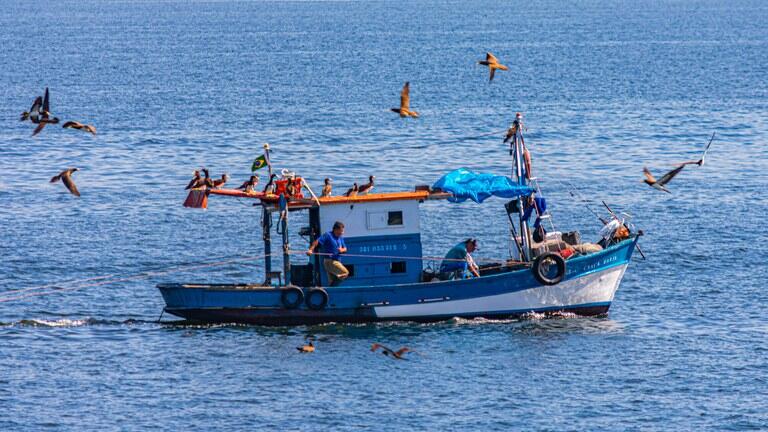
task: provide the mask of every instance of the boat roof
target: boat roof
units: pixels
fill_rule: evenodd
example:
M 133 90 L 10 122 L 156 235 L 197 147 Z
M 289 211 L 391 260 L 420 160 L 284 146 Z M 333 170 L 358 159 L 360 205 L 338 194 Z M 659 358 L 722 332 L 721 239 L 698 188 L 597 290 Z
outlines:
M 443 192 L 424 190 L 416 190 L 414 191 L 371 193 L 353 196 L 341 196 L 321 197 L 316 200 L 310 197 L 300 198 L 289 198 L 288 203 L 289 208 L 294 209 L 301 209 L 315 207 L 324 205 L 347 204 L 389 201 L 439 199 L 446 199 L 452 194 Z M 234 189 L 210 189 L 208 192 L 213 195 L 218 195 L 242 198 L 258 199 L 267 204 L 277 204 L 280 196 L 272 194 L 266 194 L 262 192 L 246 192 Z

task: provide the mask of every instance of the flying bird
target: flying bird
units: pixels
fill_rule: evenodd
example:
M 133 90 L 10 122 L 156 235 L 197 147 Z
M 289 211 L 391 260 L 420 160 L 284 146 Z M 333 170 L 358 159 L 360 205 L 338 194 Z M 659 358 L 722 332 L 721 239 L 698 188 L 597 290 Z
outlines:
M 489 82 L 493 80 L 497 69 L 507 71 L 508 67 L 504 65 L 499 63 L 497 58 L 489 52 L 486 53 L 486 60 L 482 61 L 478 61 L 477 63 L 488 67 L 490 71 L 490 77 Z
M 304 353 L 311 353 L 315 351 L 315 348 L 312 341 L 309 341 L 307 344 L 296 348 L 299 352 Z
M 352 187 L 345 192 L 344 196 L 351 197 L 355 197 L 357 194 L 359 190 L 358 184 L 356 183 L 354 183 Z
M 703 166 L 705 159 L 707 153 L 712 143 L 715 136 L 715 133 L 713 133 L 712 136 L 709 141 L 704 150 L 700 159 L 695 161 L 691 161 L 683 162 L 682 165 L 686 165 L 693 164 L 700 166 Z
M 71 176 L 75 171 L 78 171 L 78 168 L 70 168 L 61 172 L 57 175 L 51 178 L 50 183 L 54 183 L 61 180 L 70 193 L 76 196 L 80 197 L 80 194 Z
M 324 181 L 324 185 L 322 189 L 321 196 L 322 197 L 330 197 L 332 192 L 332 188 L 331 179 L 329 178 L 325 178 Z
M 401 100 L 399 108 L 392 108 L 391 111 L 399 114 L 401 118 L 410 117 L 416 118 L 419 117 L 419 113 L 414 111 L 410 111 L 409 83 L 410 82 L 406 82 L 401 92 Z
M 369 182 L 358 187 L 358 193 L 362 194 L 365 193 L 365 194 L 369 193 L 372 188 L 373 190 L 375 176 L 370 175 L 372 176 L 369 176 Z
M 229 179 L 229 175 L 225 173 L 225 174 L 222 175 L 221 179 L 219 179 L 213 180 L 213 187 L 216 188 L 220 188 L 224 186 Z
M 391 357 L 398 360 L 405 360 L 406 358 L 402 356 L 408 352 L 418 353 L 414 351 L 407 347 L 403 347 L 396 351 L 393 350 L 387 347 L 377 343 L 374 343 L 371 347 L 371 352 L 376 352 L 380 347 L 382 350 L 382 354 L 386 356 Z
M 33 131 L 32 136 L 36 135 L 42 131 L 46 124 L 55 124 L 59 123 L 59 119 L 55 117 L 51 118 L 51 114 L 49 110 L 49 91 L 47 87 L 45 93 L 42 105 L 42 109 L 39 109 L 39 113 L 35 113 L 33 109 L 29 117 L 32 122 L 38 124 L 37 128 Z
M 658 190 L 665 191 L 663 192 L 671 193 L 665 186 L 685 167 L 685 164 L 682 164 L 665 174 L 658 180 L 655 179 L 648 169 L 644 167 L 643 170 L 645 177 L 644 182 L 650 186 Z
M 96 128 L 92 125 L 83 124 L 79 122 L 73 121 L 68 121 L 63 124 L 62 128 L 69 128 L 81 130 L 91 133 L 92 135 L 96 135 Z
M 42 96 L 37 96 L 34 101 L 32 106 L 28 112 L 26 111 L 22 112 L 20 117 L 20 121 L 24 121 L 29 120 L 35 123 L 38 121 L 39 116 L 39 112 L 42 106 L 43 100 Z
M 239 187 L 236 189 L 245 191 L 246 193 L 253 192 L 255 187 L 258 183 L 259 179 L 257 175 L 251 175 L 249 179 L 239 186 Z

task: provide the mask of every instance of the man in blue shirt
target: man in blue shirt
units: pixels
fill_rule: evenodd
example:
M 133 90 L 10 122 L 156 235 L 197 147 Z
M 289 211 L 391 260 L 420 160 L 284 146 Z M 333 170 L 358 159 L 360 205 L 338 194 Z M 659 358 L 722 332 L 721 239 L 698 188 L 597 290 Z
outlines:
M 478 268 L 473 259 L 471 253 L 477 250 L 477 239 L 470 238 L 455 245 L 446 255 L 440 266 L 441 279 L 445 280 L 450 279 L 463 278 L 468 269 L 475 277 L 480 277 Z
M 343 238 L 344 226 L 343 222 L 338 221 L 334 223 L 332 230 L 323 234 L 311 244 L 306 254 L 311 256 L 318 245 L 322 247 L 321 252 L 324 256 L 323 261 L 323 266 L 328 275 L 330 286 L 335 286 L 348 277 L 350 272 L 339 260 L 341 254 L 348 252 Z

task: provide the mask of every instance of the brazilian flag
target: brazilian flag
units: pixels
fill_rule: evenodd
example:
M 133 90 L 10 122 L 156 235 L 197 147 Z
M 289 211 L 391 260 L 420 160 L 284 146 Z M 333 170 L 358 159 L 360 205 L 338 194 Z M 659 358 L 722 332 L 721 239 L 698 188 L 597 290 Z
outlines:
M 252 172 L 254 172 L 266 166 L 267 166 L 267 160 L 265 155 L 261 155 L 254 160 L 251 168 Z

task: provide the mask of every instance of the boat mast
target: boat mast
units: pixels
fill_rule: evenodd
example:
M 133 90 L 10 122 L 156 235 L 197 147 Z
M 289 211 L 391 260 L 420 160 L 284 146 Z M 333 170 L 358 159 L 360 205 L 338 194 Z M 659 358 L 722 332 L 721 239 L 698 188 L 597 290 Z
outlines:
M 291 278 L 290 249 L 288 231 L 288 214 L 287 199 L 285 195 L 281 194 L 278 201 L 280 214 L 279 228 L 281 228 L 282 241 L 283 245 L 283 265 L 285 286 L 291 285 Z
M 515 118 L 516 130 L 512 143 L 511 155 L 513 155 L 515 165 L 513 169 L 513 175 L 516 175 L 518 185 L 525 186 L 525 175 L 523 175 L 523 147 L 522 122 L 521 117 Z M 522 244 L 523 254 L 521 258 L 525 261 L 530 261 L 530 244 L 529 239 L 530 233 L 528 225 L 523 217 L 525 201 L 520 195 L 517 199 L 520 228 L 520 232 Z
M 272 266 L 271 255 L 271 234 L 270 232 L 272 224 L 272 217 L 270 212 L 265 204 L 262 204 L 262 234 L 264 243 L 265 259 L 265 285 L 271 285 Z

